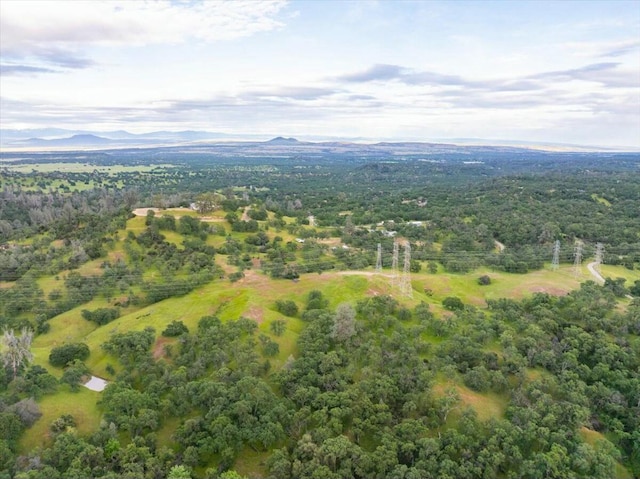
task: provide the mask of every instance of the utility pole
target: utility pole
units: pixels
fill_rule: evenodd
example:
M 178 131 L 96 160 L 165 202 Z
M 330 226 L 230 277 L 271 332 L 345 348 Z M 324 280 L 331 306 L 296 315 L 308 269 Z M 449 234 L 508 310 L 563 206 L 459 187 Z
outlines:
M 396 287 L 395 286 L 397 282 L 398 272 L 398 263 L 399 251 L 399 247 L 398 242 L 394 241 L 393 249 L 392 270 L 392 286 Z
M 407 241 L 404 248 L 404 264 L 403 273 L 400 285 L 400 293 L 408 297 L 413 297 L 412 291 L 410 271 L 411 257 L 411 252 L 410 243 Z
M 554 246 L 553 252 L 553 256 L 551 268 L 555 271 L 559 269 L 559 265 L 560 245 L 560 241 L 556 239 Z
M 574 276 L 579 277 L 581 272 L 581 267 L 583 247 L 583 242 L 580 240 L 576 240 L 574 251 Z
M 600 265 L 602 264 L 603 260 L 604 251 L 604 247 L 603 243 L 599 242 L 596 244 L 595 261 L 595 268 L 599 273 L 600 271 Z
M 378 274 L 382 271 L 382 250 L 381 245 L 382 244 L 378 243 L 377 248 L 377 254 L 376 267 L 375 269 Z

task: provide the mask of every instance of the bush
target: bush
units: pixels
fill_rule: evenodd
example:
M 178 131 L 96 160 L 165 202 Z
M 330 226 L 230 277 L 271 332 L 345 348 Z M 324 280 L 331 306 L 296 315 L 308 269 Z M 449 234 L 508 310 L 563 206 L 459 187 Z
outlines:
M 321 291 L 317 290 L 311 290 L 308 296 L 307 305 L 307 310 L 324 309 L 328 307 L 329 302 L 323 295 Z
M 448 297 L 443 300 L 442 304 L 445 309 L 452 311 L 460 310 L 464 309 L 464 305 L 460 298 L 456 297 Z
M 491 283 L 491 278 L 487 275 L 481 275 L 477 280 L 478 284 L 483 286 L 486 285 L 490 285 Z
M 241 271 L 237 271 L 239 272 L 236 272 L 229 274 L 228 279 L 229 277 L 230 282 L 236 282 L 245 277 L 244 273 Z
M 76 422 L 73 416 L 69 414 L 64 414 L 50 424 L 50 430 L 55 434 L 57 434 L 66 431 L 68 427 L 76 427 Z
M 251 209 L 249 210 L 248 210 L 247 214 L 250 218 L 254 220 L 263 221 L 267 219 L 268 215 L 267 216 L 267 211 L 263 209 L 256 210 L 252 209 Z
M 83 343 L 71 343 L 53 348 L 49 356 L 49 363 L 54 366 L 59 367 L 65 367 L 69 363 L 75 360 L 83 361 L 89 357 L 90 351 L 88 346 Z
M 187 327 L 182 321 L 176 320 L 171 322 L 167 327 L 161 334 L 166 337 L 176 337 L 189 332 Z
M 120 316 L 120 312 L 118 308 L 100 308 L 93 311 L 85 310 L 87 309 L 81 311 L 81 314 L 84 319 L 89 321 L 94 322 L 99 325 L 103 325 L 108 323 L 116 319 Z
M 277 300 L 275 304 L 277 311 L 286 316 L 292 317 L 297 315 L 299 310 L 297 305 L 294 301 L 290 300 Z
M 61 383 L 68 384 L 70 387 L 71 391 L 76 392 L 78 391 L 80 385 L 86 377 L 91 373 L 85 364 L 78 360 L 74 360 L 65 370 L 60 380 Z

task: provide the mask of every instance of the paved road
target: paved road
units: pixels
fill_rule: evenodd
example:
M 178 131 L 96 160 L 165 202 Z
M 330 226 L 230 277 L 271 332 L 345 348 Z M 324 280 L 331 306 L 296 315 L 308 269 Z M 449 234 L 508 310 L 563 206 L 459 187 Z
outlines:
M 591 274 L 599 284 L 604 284 L 605 280 L 604 279 L 598 271 L 596 270 L 597 262 L 593 261 L 595 262 L 592 262 L 587 265 L 588 269 Z

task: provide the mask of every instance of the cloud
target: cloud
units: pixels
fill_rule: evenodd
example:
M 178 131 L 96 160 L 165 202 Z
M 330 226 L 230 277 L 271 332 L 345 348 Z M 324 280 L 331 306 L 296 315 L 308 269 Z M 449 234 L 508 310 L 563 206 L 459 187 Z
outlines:
M 49 68 L 37 67 L 26 65 L 8 64 L 0 64 L 0 75 L 4 76 L 23 75 L 31 75 L 45 73 L 55 73 L 58 71 Z
M 250 91 L 242 94 L 242 97 L 248 99 L 256 99 L 279 98 L 285 100 L 292 100 L 309 101 L 318 99 L 336 94 L 339 91 L 331 88 L 307 87 L 288 87 L 280 87 L 261 90 Z
M 276 18 L 286 3 L 284 0 L 191 2 L 151 1 L 147 2 L 131 1 L 67 1 L 0 2 L 0 53 L 2 57 L 16 63 L 22 63 L 27 59 L 62 68 L 86 68 L 93 64 L 82 52 L 94 46 L 138 46 L 158 44 L 176 44 L 194 40 L 202 42 L 210 42 L 231 40 L 279 28 L 284 25 Z
M 633 41 L 620 42 L 614 45 L 608 45 L 605 51 L 600 54 L 600 57 L 619 57 L 640 50 L 640 41 L 636 40 L 631 40 Z
M 595 58 L 616 58 L 631 54 L 640 50 L 640 39 L 631 39 L 609 42 L 568 42 L 563 46 L 577 56 Z
M 622 64 L 617 62 L 599 62 L 572 69 L 544 72 L 523 77 L 487 79 L 478 80 L 432 71 L 417 71 L 398 65 L 387 65 L 377 64 L 364 71 L 339 76 L 337 80 L 349 83 L 394 82 L 412 86 L 452 87 L 489 92 L 524 91 L 540 91 L 554 84 L 579 80 L 599 83 L 607 87 L 636 88 L 640 86 L 640 79 L 637 72 L 626 71 L 619 68 Z
M 636 88 L 640 87 L 640 76 L 637 71 L 636 73 L 622 71 L 617 68 L 622 64 L 613 62 L 604 62 L 586 65 L 580 68 L 557 71 L 546 72 L 529 77 L 533 79 L 553 80 L 557 82 L 565 82 L 575 80 L 589 81 L 602 84 L 609 87 Z
M 396 80 L 402 80 L 405 74 L 405 69 L 397 65 L 381 64 L 377 64 L 364 71 L 345 75 L 338 77 L 338 80 L 348 82 L 360 83 L 365 82 L 379 81 Z

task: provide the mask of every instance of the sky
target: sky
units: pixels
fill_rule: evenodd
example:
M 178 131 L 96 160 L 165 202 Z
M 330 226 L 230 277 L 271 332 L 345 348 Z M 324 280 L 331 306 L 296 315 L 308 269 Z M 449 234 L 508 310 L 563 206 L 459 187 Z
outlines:
M 1 0 L 0 11 L 0 129 L 22 129 L 51 127 L 100 131 L 123 130 L 134 132 L 201 130 L 237 135 L 289 136 L 304 139 L 327 137 L 367 140 L 419 140 L 470 138 L 584 145 L 640 147 L 640 1 L 370 1 L 366 0 L 258 1 L 59 1 Z

